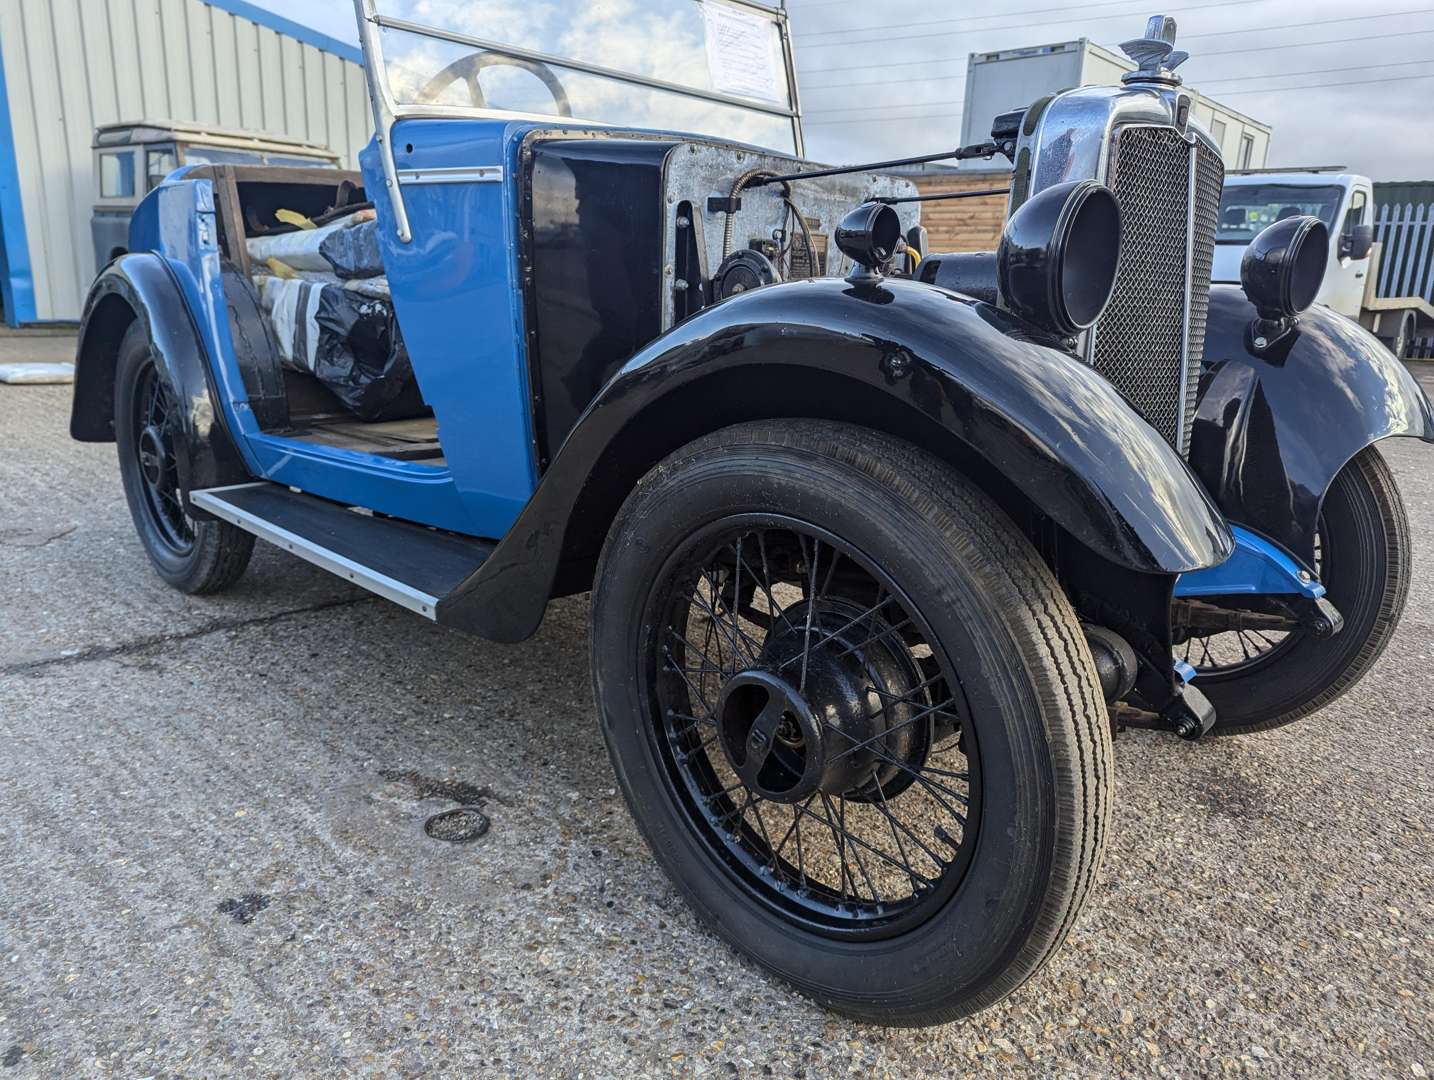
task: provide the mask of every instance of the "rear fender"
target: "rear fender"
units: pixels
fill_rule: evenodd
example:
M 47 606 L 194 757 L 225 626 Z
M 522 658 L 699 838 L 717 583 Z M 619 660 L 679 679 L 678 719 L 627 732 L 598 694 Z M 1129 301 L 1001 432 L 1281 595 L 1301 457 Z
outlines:
M 1263 353 L 1253 351 L 1248 330 L 1257 313 L 1238 287 L 1217 286 L 1212 289 L 1204 366 L 1191 442 L 1190 463 L 1227 518 L 1252 529 L 1287 549 L 1308 568 L 1313 568 L 1314 538 L 1323 501 L 1338 472 L 1361 450 L 1387 437 L 1410 436 L 1434 442 L 1434 407 L 1412 376 L 1381 342 L 1356 323 L 1321 306 L 1302 315 L 1295 329 Z
M 163 258 L 150 252 L 124 255 L 103 270 L 92 287 L 82 320 L 77 353 L 76 374 L 70 433 L 78 441 L 97 442 L 114 441 L 116 359 L 122 338 L 136 319 L 144 326 L 155 362 L 175 401 L 181 402 L 176 444 L 182 489 L 186 496 L 195 489 L 245 482 L 250 476 L 218 409 L 212 381 L 200 335 L 173 273 Z
M 1232 549 L 1228 527 L 1178 454 L 1094 371 L 1066 353 L 1021 340 L 1021 327 L 994 307 L 925 284 L 893 279 L 872 287 L 820 279 L 762 288 L 709 307 L 648 346 L 621 369 L 579 419 L 517 522 L 480 571 L 439 605 L 438 620 L 500 640 L 518 640 L 534 632 L 549 596 L 585 589 L 611 522 L 636 481 L 668 453 L 710 431 L 742 421 L 779 415 L 850 421 L 885 430 L 942 454 L 998 497 L 1014 494 L 1107 563 L 1140 573 L 1168 576 L 1221 562 Z

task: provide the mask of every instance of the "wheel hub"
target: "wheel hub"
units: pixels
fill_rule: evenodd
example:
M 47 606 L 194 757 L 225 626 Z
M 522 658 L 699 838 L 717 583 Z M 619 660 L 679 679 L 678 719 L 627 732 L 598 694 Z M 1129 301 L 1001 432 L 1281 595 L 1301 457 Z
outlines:
M 762 797 L 779 803 L 801 802 L 821 787 L 825 762 L 825 740 L 820 720 L 797 688 L 778 675 L 759 669 L 748 669 L 728 679 L 722 690 L 718 712 L 721 744 L 730 765 L 746 785 Z
M 733 770 L 757 795 L 775 802 L 797 803 L 815 794 L 861 800 L 896 793 L 912 768 L 919 769 L 930 744 L 930 724 L 914 718 L 910 697 L 922 681 L 920 673 L 887 625 L 862 619 L 863 607 L 846 601 L 827 599 L 820 602 L 808 629 L 805 603 L 790 609 L 768 635 L 755 664 L 729 678 L 721 689 L 718 707 L 721 746 Z M 823 647 L 806 649 L 808 636 Z
M 165 437 L 160 429 L 154 425 L 148 425 L 141 431 L 138 444 L 138 451 L 142 470 L 146 479 L 151 485 L 158 486 L 169 468 L 170 458 Z

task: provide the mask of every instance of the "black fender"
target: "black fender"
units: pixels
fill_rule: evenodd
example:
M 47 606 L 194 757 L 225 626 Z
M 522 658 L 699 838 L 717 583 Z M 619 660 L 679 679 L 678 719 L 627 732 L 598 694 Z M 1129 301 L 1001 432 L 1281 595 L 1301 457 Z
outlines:
M 1094 371 L 1069 354 L 1031 342 L 1020 325 L 993 306 L 926 284 L 896 278 L 868 286 L 827 279 L 764 287 L 707 308 L 650 344 L 621 368 L 579 418 L 518 520 L 481 569 L 438 605 L 437 619 L 500 640 L 519 640 L 535 631 L 549 596 L 586 589 L 609 525 L 634 483 L 666 454 L 712 430 L 746 420 L 787 415 L 842 420 L 886 430 L 944 456 L 998 497 L 1011 494 L 1110 563 L 1143 573 L 1169 575 L 1222 562 L 1233 546 L 1226 523 L 1179 455 Z
M 182 490 L 186 498 L 191 490 L 246 482 L 251 478 L 224 423 L 205 350 L 193 318 L 170 268 L 160 256 L 152 253 L 132 253 L 119 258 L 105 267 L 92 286 L 83 313 L 79 336 L 70 431 L 76 441 L 114 442 L 115 365 L 121 340 L 136 318 L 144 325 L 161 375 L 181 408 L 175 443 Z
M 1203 369 L 1191 442 L 1190 463 L 1227 518 L 1279 543 L 1310 568 L 1313 564 L 1314 539 L 1322 503 L 1337 474 L 1357 453 L 1378 440 L 1407 435 L 1434 442 L 1434 408 L 1414 378 L 1383 344 L 1352 320 L 1319 306 L 1301 315 L 1294 329 L 1263 352 L 1253 350 L 1249 329 L 1257 311 L 1236 286 L 1215 286 L 1212 290 Z

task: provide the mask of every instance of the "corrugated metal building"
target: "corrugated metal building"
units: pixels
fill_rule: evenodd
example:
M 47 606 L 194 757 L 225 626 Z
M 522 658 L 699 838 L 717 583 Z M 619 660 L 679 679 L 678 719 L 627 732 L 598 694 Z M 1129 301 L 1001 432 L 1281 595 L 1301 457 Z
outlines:
M 95 268 L 89 221 L 96 194 L 91 145 L 94 129 L 101 124 L 155 119 L 187 121 L 287 135 L 332 148 L 351 168 L 372 130 L 360 50 L 240 0 L 0 0 L 0 300 L 8 324 L 77 320 Z

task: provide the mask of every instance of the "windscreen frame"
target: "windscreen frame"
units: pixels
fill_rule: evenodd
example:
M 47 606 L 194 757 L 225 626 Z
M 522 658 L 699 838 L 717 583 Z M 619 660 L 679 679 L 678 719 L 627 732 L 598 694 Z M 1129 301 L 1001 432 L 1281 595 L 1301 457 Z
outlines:
M 388 29 L 479 49 L 676 95 L 779 117 L 790 122 L 796 156 L 805 157 L 802 117 L 793 45 L 785 0 L 776 9 L 756 0 L 721 0 L 727 4 L 756 11 L 776 22 L 788 90 L 788 104 L 766 103 L 756 99 L 666 81 L 418 23 L 381 13 L 377 0 L 354 0 L 376 131 L 376 139 L 394 212 L 396 234 L 401 243 L 411 243 L 412 234 L 401 190 L 401 182 L 392 147 L 392 128 L 400 119 L 449 117 L 548 120 L 568 124 L 576 121 L 606 127 L 602 121 L 474 106 L 400 103 L 390 87 L 383 52 L 382 31 Z

